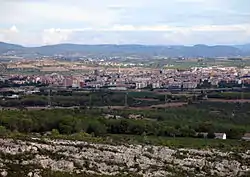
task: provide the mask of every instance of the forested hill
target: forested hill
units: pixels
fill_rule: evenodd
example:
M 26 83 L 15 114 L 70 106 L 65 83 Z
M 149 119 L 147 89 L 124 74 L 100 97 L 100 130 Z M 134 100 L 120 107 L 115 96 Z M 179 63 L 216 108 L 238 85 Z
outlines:
M 250 56 L 250 44 L 234 46 L 221 45 L 209 46 L 205 45 L 183 46 L 173 46 L 139 45 L 92 45 L 68 44 L 64 44 L 50 45 L 38 47 L 24 47 L 19 45 L 11 44 L 0 42 L 0 55 L 4 55 L 9 54 L 13 55 L 38 56 L 49 56 L 61 54 L 62 55 L 77 54 L 81 55 L 112 56 L 126 56 L 130 55 L 143 56 L 153 56 L 176 57 L 227 57 L 246 56 Z

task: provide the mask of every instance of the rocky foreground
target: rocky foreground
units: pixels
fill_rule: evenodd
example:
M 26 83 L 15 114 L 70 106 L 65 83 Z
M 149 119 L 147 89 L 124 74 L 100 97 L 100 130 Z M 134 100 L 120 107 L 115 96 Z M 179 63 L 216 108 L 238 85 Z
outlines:
M 19 173 L 25 176 L 34 177 L 44 176 L 42 171 L 46 170 L 66 172 L 72 174 L 116 175 L 121 174 L 135 174 L 147 177 L 174 176 L 250 176 L 250 151 L 242 153 L 222 152 L 215 150 L 176 149 L 171 149 L 167 147 L 155 146 L 129 145 L 122 145 L 116 146 L 101 144 L 95 144 L 78 141 L 39 139 L 26 140 L 26 141 L 7 139 L 0 139 L 0 172 L 1 176 L 11 176 L 15 170 Z

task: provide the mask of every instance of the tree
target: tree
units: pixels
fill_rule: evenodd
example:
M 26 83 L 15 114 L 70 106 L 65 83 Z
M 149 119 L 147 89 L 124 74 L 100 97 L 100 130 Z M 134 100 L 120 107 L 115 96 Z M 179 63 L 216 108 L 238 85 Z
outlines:
M 227 136 L 227 138 L 232 139 L 241 139 L 241 138 L 245 132 L 245 131 L 241 129 L 232 128 L 230 129 L 226 132 Z
M 199 123 L 197 131 L 200 132 L 208 132 L 212 130 L 213 130 L 213 124 L 209 122 L 205 122 L 200 124 Z
M 197 136 L 197 138 L 205 138 L 205 135 L 201 133 L 200 132 Z
M 141 135 L 145 130 L 145 125 L 143 123 L 136 121 L 129 121 L 128 124 L 129 122 L 128 126 L 127 133 L 137 135 Z
M 5 136 L 7 134 L 7 130 L 4 126 L 0 126 L 0 136 Z
M 51 135 L 55 137 L 61 134 L 59 132 L 57 129 L 52 129 L 51 134 Z
M 35 127 L 34 124 L 33 120 L 29 118 L 24 118 L 26 119 L 20 119 L 18 126 L 19 124 L 19 131 L 23 132 L 27 132 L 27 133 L 31 132 L 34 128 Z
M 74 129 L 74 119 L 71 117 L 65 117 L 59 124 L 59 132 L 63 134 L 72 134 Z
M 87 133 L 92 134 L 92 133 L 96 136 L 100 136 L 106 134 L 106 129 L 105 125 L 100 123 L 101 122 L 95 121 L 91 121 L 89 124 L 89 126 L 87 130 Z
M 186 126 L 182 128 L 180 128 L 179 132 L 180 130 L 181 136 L 186 137 L 194 137 L 196 134 L 195 130 L 192 129 Z
M 107 131 L 112 134 L 120 134 L 121 133 L 120 124 L 121 121 L 119 120 L 109 120 L 107 123 Z
M 214 139 L 216 137 L 214 133 L 212 132 L 208 132 L 207 137 L 209 139 Z

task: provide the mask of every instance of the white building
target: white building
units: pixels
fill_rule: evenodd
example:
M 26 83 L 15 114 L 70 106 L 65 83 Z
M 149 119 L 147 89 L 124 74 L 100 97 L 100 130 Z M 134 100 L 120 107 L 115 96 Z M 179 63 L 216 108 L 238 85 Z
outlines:
M 157 83 L 152 83 L 152 87 L 153 89 L 158 88 L 162 87 L 161 86 L 159 82 L 155 82 Z
M 195 82 L 183 82 L 183 88 L 189 89 L 196 88 L 198 84 Z
M 136 89 L 141 89 L 147 87 L 147 83 L 145 82 L 138 82 L 140 83 L 136 83 Z
M 215 139 L 221 139 L 226 140 L 226 133 L 214 133 L 215 135 Z

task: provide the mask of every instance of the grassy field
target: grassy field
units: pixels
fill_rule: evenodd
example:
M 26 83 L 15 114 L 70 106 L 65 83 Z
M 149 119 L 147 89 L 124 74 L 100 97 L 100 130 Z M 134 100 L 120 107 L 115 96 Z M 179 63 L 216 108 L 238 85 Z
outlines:
M 207 67 L 214 66 L 231 67 L 237 67 L 250 66 L 250 59 L 235 60 L 227 59 L 201 59 L 203 60 L 195 59 L 190 59 L 188 60 L 170 60 L 168 61 L 166 66 L 164 67 L 171 69 L 187 69 L 193 67 Z
M 129 135 L 121 134 L 117 135 L 113 134 L 109 134 L 104 136 L 94 137 L 88 134 L 84 133 L 77 133 L 79 134 L 67 135 L 63 135 L 61 134 L 57 135 L 53 135 L 38 137 L 42 139 L 45 138 L 56 139 L 75 140 L 88 142 L 92 143 L 116 145 L 132 144 L 136 145 L 147 145 L 166 146 L 173 149 L 187 148 L 190 149 L 199 149 L 203 150 L 210 149 L 216 149 L 221 151 L 230 152 L 228 151 L 237 152 L 244 152 L 248 150 L 250 146 L 250 142 L 241 140 L 231 140 L 209 139 L 204 138 L 172 137 L 151 136 L 141 135 Z M 12 133 L 5 137 L 1 136 L 1 138 L 11 138 L 19 140 L 33 140 L 31 139 L 37 136 L 30 134 Z
M 246 150 L 249 148 L 250 142 L 243 141 L 239 140 L 224 140 L 212 139 L 192 138 L 183 138 L 165 137 L 145 136 L 140 136 L 120 135 L 110 135 L 113 140 L 126 143 L 127 142 L 133 144 L 146 144 L 163 146 L 167 146 L 171 148 L 184 148 L 205 149 L 218 149 L 224 151 L 234 151 L 241 152 Z

